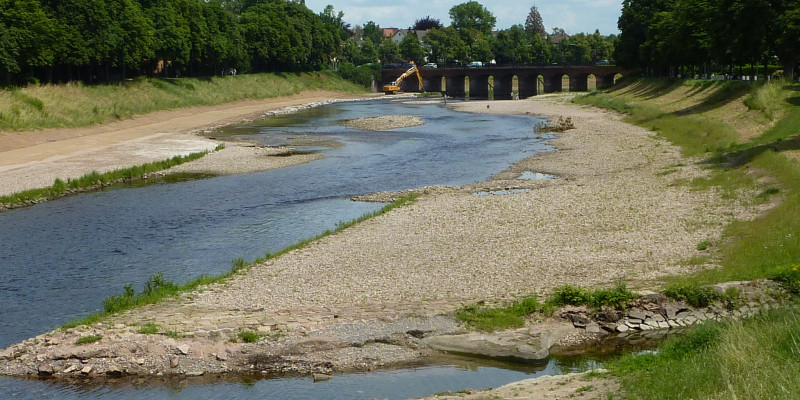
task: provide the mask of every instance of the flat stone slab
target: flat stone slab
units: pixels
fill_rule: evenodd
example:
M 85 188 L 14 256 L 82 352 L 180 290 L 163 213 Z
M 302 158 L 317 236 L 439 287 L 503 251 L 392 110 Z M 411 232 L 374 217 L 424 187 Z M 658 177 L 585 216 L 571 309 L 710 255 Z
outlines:
M 423 344 L 435 350 L 497 358 L 514 358 L 528 360 L 543 360 L 550 355 L 549 349 L 558 341 L 575 330 L 571 325 L 565 323 L 537 331 L 531 331 L 527 329 L 523 329 L 494 333 L 472 333 L 457 335 L 446 335 L 429 337 L 422 340 Z

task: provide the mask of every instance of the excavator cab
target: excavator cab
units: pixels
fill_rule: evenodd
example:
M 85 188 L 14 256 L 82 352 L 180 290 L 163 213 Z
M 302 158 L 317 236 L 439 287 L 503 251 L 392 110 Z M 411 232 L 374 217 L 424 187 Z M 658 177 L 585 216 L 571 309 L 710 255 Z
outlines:
M 391 83 L 383 86 L 383 90 L 386 95 L 394 94 L 401 91 L 400 85 L 404 79 L 412 75 L 416 74 L 419 82 L 419 87 L 420 91 L 423 91 L 423 82 L 419 70 L 414 61 L 411 61 L 411 67 L 399 77 Z

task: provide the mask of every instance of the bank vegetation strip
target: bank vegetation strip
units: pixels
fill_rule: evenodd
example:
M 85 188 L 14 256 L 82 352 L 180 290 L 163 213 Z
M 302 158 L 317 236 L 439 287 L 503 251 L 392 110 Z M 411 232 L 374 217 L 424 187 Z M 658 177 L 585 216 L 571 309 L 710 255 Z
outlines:
M 58 177 L 50 187 L 26 190 L 21 192 L 0 196 L 0 210 L 14 208 L 63 197 L 75 193 L 96 190 L 115 183 L 130 182 L 145 179 L 152 174 L 182 164 L 199 159 L 210 152 L 195 152 L 184 156 L 175 156 L 165 160 L 147 163 L 127 168 L 118 169 L 102 173 L 94 171 L 75 179 L 62 180 Z M 221 143 L 214 151 L 222 150 L 225 146 Z
M 721 267 L 669 280 L 673 288 L 700 283 L 766 278 L 776 279 L 796 295 L 800 286 L 800 232 L 800 188 L 799 141 L 800 115 L 800 85 L 786 81 L 752 84 L 733 82 L 702 82 L 666 80 L 638 80 L 628 82 L 606 93 L 596 93 L 574 100 L 579 103 L 614 109 L 628 114 L 625 121 L 649 128 L 681 147 L 686 155 L 701 156 L 712 173 L 709 177 L 683 182 L 694 190 L 718 190 L 727 196 L 736 196 L 740 190 L 756 188 L 761 193 L 755 198 L 768 204 L 768 211 L 753 220 L 736 222 L 729 225 L 718 243 L 702 243 L 708 250 L 705 257 Z M 613 373 L 621 378 L 627 397 L 641 399 L 693 398 L 698 399 L 729 398 L 757 398 L 792 399 L 800 397 L 800 382 L 796 372 L 800 366 L 800 310 L 794 304 L 781 310 L 774 310 L 750 319 L 704 325 L 666 343 L 657 354 L 627 356 L 610 366 Z M 755 130 L 748 130 L 747 124 L 757 125 Z

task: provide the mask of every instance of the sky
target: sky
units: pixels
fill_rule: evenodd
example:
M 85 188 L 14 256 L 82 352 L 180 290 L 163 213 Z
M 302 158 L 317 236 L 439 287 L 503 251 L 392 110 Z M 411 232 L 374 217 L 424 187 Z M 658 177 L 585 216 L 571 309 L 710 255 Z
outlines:
M 531 7 L 536 5 L 541 15 L 546 29 L 550 33 L 554 27 L 562 28 L 569 34 L 584 32 L 593 33 L 597 28 L 602 35 L 618 34 L 617 23 L 622 7 L 622 0 L 476 0 L 497 17 L 496 29 L 506 29 L 515 24 L 524 24 Z M 453 6 L 467 2 L 467 0 L 306 0 L 306 6 L 316 13 L 322 12 L 327 5 L 333 5 L 335 12 L 344 11 L 344 21 L 353 25 L 363 25 L 370 20 L 382 27 L 408 28 L 418 19 L 430 16 L 441 21 L 445 26 L 450 25 L 449 11 Z

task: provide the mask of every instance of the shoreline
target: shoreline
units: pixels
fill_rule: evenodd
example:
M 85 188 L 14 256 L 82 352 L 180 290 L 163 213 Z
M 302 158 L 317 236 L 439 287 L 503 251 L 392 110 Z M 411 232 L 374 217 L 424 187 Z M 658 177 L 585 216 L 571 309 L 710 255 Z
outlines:
M 134 374 L 153 376 L 160 374 L 190 375 L 236 371 L 313 372 L 368 370 L 417 359 L 427 352 L 408 331 L 428 335 L 464 332 L 452 318 L 439 316 L 479 300 L 495 303 L 533 292 L 542 295 L 559 284 L 578 282 L 584 287 L 600 286 L 624 279 L 647 289 L 654 278 L 688 272 L 700 267 L 680 264 L 697 252 L 696 243 L 718 235 L 731 218 L 746 218 L 754 212 L 723 200 L 715 193 L 695 193 L 673 184 L 676 180 L 702 176 L 704 172 L 651 132 L 621 122 L 617 114 L 563 103 L 563 95 L 537 99 L 505 102 L 468 102 L 449 105 L 462 111 L 543 115 L 551 119 L 571 115 L 578 129 L 557 134 L 551 144 L 559 150 L 526 158 L 485 182 L 458 188 L 428 188 L 417 202 L 255 267 L 223 284 L 110 318 L 110 323 L 44 334 L 2 351 L 0 369 L 3 374 L 35 376 L 49 366 L 55 376 Z M 478 197 L 471 194 L 478 188 L 526 187 L 532 190 L 511 195 Z M 246 330 L 265 335 L 258 344 L 231 343 L 229 339 Z M 538 181 L 518 180 L 521 172 L 548 173 L 557 178 Z M 82 346 L 74 345 L 76 338 L 93 334 L 104 336 L 99 342 Z M 140 326 L 150 323 L 160 326 L 159 335 L 137 334 Z M 144 351 L 122 359 L 126 348 L 138 344 Z M 661 174 L 667 167 L 678 169 L 674 174 Z M 84 375 L 77 366 L 93 365 Z

